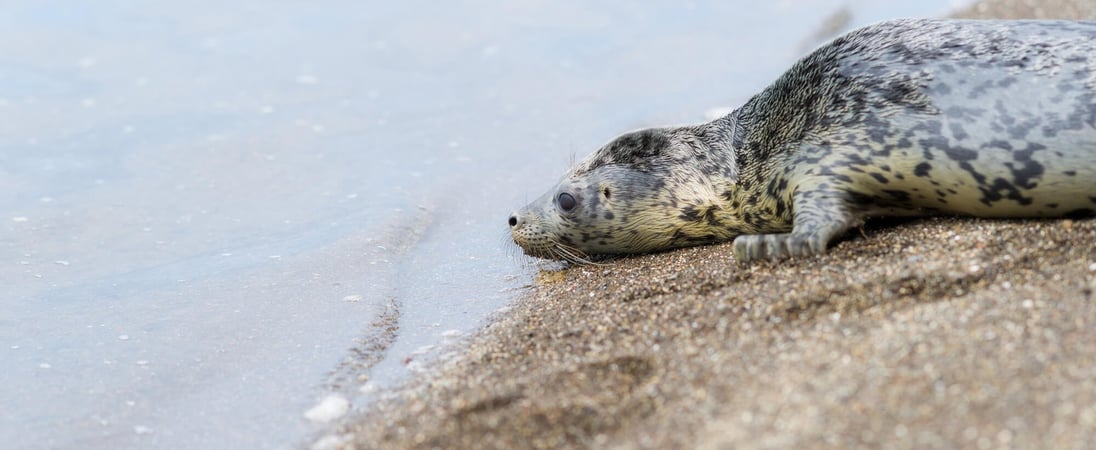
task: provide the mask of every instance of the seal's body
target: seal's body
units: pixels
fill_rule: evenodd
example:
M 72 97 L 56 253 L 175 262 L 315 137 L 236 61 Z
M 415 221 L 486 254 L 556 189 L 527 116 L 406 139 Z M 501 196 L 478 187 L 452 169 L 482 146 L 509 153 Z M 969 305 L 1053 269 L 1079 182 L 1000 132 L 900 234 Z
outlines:
M 582 262 L 592 254 L 640 253 L 734 239 L 734 252 L 739 261 L 821 253 L 832 240 L 872 216 L 951 214 L 985 217 L 1052 217 L 1093 215 L 1096 210 L 1096 22 L 1023 21 L 894 20 L 863 28 L 838 38 L 802 59 L 768 88 L 725 117 L 697 126 L 641 130 L 618 137 L 572 169 L 557 187 L 510 217 L 511 237 L 529 255 Z

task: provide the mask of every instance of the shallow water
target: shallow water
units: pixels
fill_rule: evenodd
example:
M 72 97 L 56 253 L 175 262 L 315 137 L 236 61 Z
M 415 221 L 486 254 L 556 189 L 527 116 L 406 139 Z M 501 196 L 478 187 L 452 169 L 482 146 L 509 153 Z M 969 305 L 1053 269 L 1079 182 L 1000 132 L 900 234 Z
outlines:
M 775 77 L 811 43 L 820 22 L 840 8 L 839 1 L 785 1 L 645 6 L 559 2 L 370 3 L 334 1 L 285 4 L 268 2 L 68 2 L 19 0 L 6 3 L 0 18 L 0 355 L 0 442 L 11 448 L 279 448 L 304 443 L 325 427 L 303 419 L 304 412 L 331 391 L 362 407 L 374 394 L 358 392 L 363 383 L 383 388 L 404 379 L 521 292 L 537 267 L 516 256 L 506 239 L 507 214 L 551 185 L 576 154 L 580 157 L 621 131 L 644 126 L 705 120 L 704 111 L 740 103 Z M 943 14 L 948 0 L 902 5 L 851 4 L 853 26 L 888 17 Z

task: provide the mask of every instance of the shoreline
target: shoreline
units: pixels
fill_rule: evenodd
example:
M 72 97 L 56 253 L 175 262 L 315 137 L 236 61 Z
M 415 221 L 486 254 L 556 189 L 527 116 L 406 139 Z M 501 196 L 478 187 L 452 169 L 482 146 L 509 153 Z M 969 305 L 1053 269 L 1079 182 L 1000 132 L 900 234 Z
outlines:
M 1082 448 L 1096 438 L 1096 256 L 1089 250 L 1096 241 L 1096 220 L 995 220 L 934 218 L 900 222 L 872 221 L 862 235 L 853 233 L 820 257 L 744 266 L 734 265 L 730 243 L 615 260 L 605 266 L 583 266 L 538 274 L 533 290 L 469 340 L 463 354 L 442 362 L 339 430 L 341 445 L 350 448 L 735 448 L 840 447 L 941 448 L 993 447 Z M 1077 1 L 984 1 L 951 15 L 966 18 L 1096 18 L 1096 6 Z

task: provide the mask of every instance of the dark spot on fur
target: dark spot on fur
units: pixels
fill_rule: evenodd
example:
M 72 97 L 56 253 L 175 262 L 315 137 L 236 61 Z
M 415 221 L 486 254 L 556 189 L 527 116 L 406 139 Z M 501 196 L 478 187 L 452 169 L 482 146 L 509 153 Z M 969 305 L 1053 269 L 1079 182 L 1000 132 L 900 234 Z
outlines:
M 1005 163 L 1005 166 L 1009 168 L 1014 178 L 1013 183 L 1025 189 L 1033 189 L 1036 185 L 1034 180 L 1042 176 L 1045 170 L 1043 165 L 1032 159 L 1032 154 L 1037 151 L 1045 149 L 1045 146 L 1037 144 L 1030 144 L 1025 149 L 1013 152 L 1013 156 L 1015 163 Z
M 845 194 L 849 198 L 849 202 L 854 205 L 864 207 L 878 204 L 874 196 L 869 195 L 861 192 L 855 191 L 850 191 Z
M 910 199 L 910 195 L 908 192 L 900 190 L 882 190 L 882 192 L 888 195 L 895 200 L 901 202 L 908 202 Z
M 977 151 L 956 147 L 945 147 L 944 151 L 948 158 L 955 161 L 971 161 L 977 159 Z
M 678 217 L 684 221 L 695 222 L 700 221 L 701 215 L 700 211 L 698 211 L 696 207 L 690 205 L 682 209 L 681 213 Z
M 918 177 L 927 177 L 932 167 L 929 163 L 925 162 L 921 162 L 915 166 L 914 171 L 914 175 Z
M 716 219 L 715 212 L 715 208 L 708 207 L 710 208 L 706 208 L 703 216 L 705 221 L 708 225 L 714 227 L 718 227 L 722 224 Z
M 846 175 L 842 174 L 834 174 L 832 175 L 834 179 L 845 183 L 852 183 L 852 178 Z
M 951 131 L 953 136 L 957 139 L 961 140 L 965 139 L 969 136 L 963 128 L 962 125 L 956 122 L 950 122 L 949 127 Z

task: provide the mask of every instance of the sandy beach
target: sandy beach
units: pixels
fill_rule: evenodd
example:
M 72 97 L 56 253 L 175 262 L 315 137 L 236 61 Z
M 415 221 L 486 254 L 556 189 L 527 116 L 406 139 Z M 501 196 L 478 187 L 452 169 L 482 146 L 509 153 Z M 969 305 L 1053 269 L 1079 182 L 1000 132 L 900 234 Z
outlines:
M 326 443 L 351 448 L 1086 448 L 1096 439 L 1096 220 L 1008 221 L 934 218 L 910 221 L 874 221 L 841 241 L 823 256 L 744 267 L 734 264 L 730 244 L 702 247 L 539 273 L 528 294 L 469 340 L 459 355 L 444 361 L 348 424 Z M 1096 4 L 1080 1 L 987 1 L 955 14 L 959 18 L 1096 18 Z

